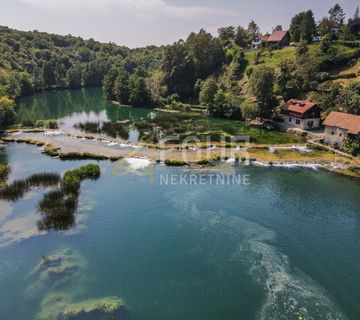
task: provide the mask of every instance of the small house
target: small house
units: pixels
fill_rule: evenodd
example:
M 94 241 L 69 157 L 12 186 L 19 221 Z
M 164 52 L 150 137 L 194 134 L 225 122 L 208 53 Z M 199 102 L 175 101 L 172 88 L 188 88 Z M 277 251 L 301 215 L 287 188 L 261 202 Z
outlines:
M 305 101 L 292 99 L 285 103 L 281 108 L 282 113 L 284 118 L 284 122 L 287 126 L 291 127 L 295 127 L 299 128 L 303 130 L 314 130 L 320 128 L 321 118 L 321 108 L 315 103 L 309 101 Z
M 267 45 L 272 48 L 276 49 L 280 49 L 282 48 L 290 45 L 290 35 L 289 31 L 285 30 L 283 31 L 274 31 L 270 36 L 267 41 Z
M 324 122 L 325 129 L 324 134 L 324 143 L 340 148 L 342 147 L 345 139 L 349 138 L 353 138 L 360 134 L 360 116 L 358 115 L 349 114 L 338 112 L 331 112 Z
M 268 40 L 270 36 L 269 34 L 263 35 L 258 34 L 252 41 L 251 44 L 251 50 L 257 50 L 263 46 L 265 46 L 266 45 Z

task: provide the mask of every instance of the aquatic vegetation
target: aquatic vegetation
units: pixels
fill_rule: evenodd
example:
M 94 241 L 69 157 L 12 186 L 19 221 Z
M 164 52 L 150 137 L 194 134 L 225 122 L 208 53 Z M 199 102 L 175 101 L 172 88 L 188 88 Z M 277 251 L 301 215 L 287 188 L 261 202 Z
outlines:
M 122 301 L 117 297 L 109 297 L 79 301 L 72 295 L 68 293 L 59 292 L 50 292 L 43 300 L 41 304 L 41 310 L 35 319 L 40 320 L 47 320 L 51 319 L 62 320 L 88 320 L 93 319 L 100 320 L 127 319 L 126 314 L 127 314 Z
M 82 256 L 77 251 L 67 248 L 63 248 L 56 251 L 47 256 L 43 256 L 41 260 L 30 273 L 27 278 L 27 279 L 31 281 L 31 285 L 25 290 L 25 297 L 28 299 L 33 299 L 37 296 L 43 294 L 45 290 L 55 290 L 66 289 L 75 281 L 79 282 L 81 280 L 86 267 L 86 262 Z
M 168 166 L 179 167 L 188 165 L 188 163 L 184 161 L 180 160 L 175 160 L 167 159 L 166 158 L 165 163 Z
M 66 230 L 75 223 L 75 217 L 74 215 L 78 205 L 78 195 L 70 194 L 66 194 L 61 190 L 57 190 L 48 193 L 44 195 L 43 199 L 39 202 L 38 207 L 39 212 L 44 215 L 44 218 L 38 222 L 38 229 L 44 231 L 52 229 L 57 230 Z
M 8 166 L 4 165 L 0 165 L 0 187 L 4 186 L 10 170 Z
M 129 139 L 129 132 L 127 128 L 125 128 L 123 124 L 118 122 L 106 122 L 101 124 L 100 122 L 81 122 L 74 125 L 75 128 L 86 132 L 101 134 L 103 133 L 114 138 L 120 137 L 121 138 L 126 140 Z
M 32 128 L 35 127 L 38 129 L 38 128 L 53 129 L 57 129 L 58 127 L 58 121 L 55 119 L 50 119 L 46 120 L 36 120 L 38 121 L 25 120 L 21 122 L 21 126 L 24 127 Z
M 68 152 L 66 153 L 59 153 L 57 154 L 61 160 L 105 160 L 116 161 L 122 158 L 121 156 L 108 156 L 99 154 L 84 152 Z
M 50 144 L 47 144 L 44 149 L 44 153 L 52 157 L 58 157 L 62 160 L 100 160 L 98 161 L 105 160 L 116 161 L 122 158 L 121 156 L 110 156 L 92 153 L 86 152 L 60 152 L 60 148 L 54 146 Z
M 38 224 L 38 228 L 41 230 L 48 230 L 52 229 L 57 230 L 66 230 L 75 223 L 75 217 L 74 215 L 78 206 L 78 199 L 80 191 L 81 183 L 83 180 L 88 179 L 95 180 L 99 178 L 100 174 L 100 166 L 93 164 L 89 164 L 79 168 L 66 172 L 63 177 L 60 183 L 60 189 L 46 193 L 43 198 L 38 204 L 38 210 L 44 217 Z
M 47 144 L 44 148 L 44 153 L 45 153 L 50 156 L 54 157 L 59 156 L 59 152 L 57 152 L 61 149 L 59 148 L 58 148 L 50 144 Z
M 18 139 L 7 137 L 3 137 L 1 140 L 5 142 L 11 142 L 22 143 L 34 145 L 39 146 L 44 146 L 44 143 L 36 140 L 30 139 L 26 139 L 18 138 Z M 33 132 L 32 130 L 31 132 Z
M 48 120 L 40 120 L 36 121 L 35 127 L 42 127 L 48 129 L 58 129 L 58 121 L 55 119 L 50 119 Z
M 9 185 L 5 186 L 4 188 L 0 189 L 0 199 L 4 200 L 15 201 L 23 197 L 26 193 L 30 191 L 31 188 L 37 187 L 46 188 L 55 186 L 60 183 L 60 176 L 55 173 L 41 173 L 37 174 L 34 174 L 25 179 L 20 180 L 16 180 Z
M 41 299 L 40 311 L 35 318 L 39 320 L 47 320 L 51 319 L 64 320 L 70 320 L 93 319 L 101 320 L 114 319 L 125 319 L 126 310 L 122 301 L 117 297 L 106 297 L 83 300 L 78 296 L 82 296 L 85 291 L 86 277 L 85 279 L 87 262 L 77 251 L 69 248 L 63 248 L 52 253 L 48 256 L 44 256 L 30 273 L 27 278 L 30 284 L 25 291 L 25 296 L 29 301 Z
M 100 175 L 100 166 L 93 164 L 89 164 L 79 168 L 66 172 L 61 180 L 60 174 L 54 173 L 44 173 L 34 174 L 22 180 L 16 180 L 10 184 L 0 189 L 0 200 L 16 201 L 25 196 L 25 194 L 35 187 L 46 188 L 60 186 L 60 189 L 51 191 L 45 194 L 38 204 L 38 211 L 43 215 L 43 219 L 38 222 L 38 229 L 44 231 L 52 229 L 59 230 L 66 230 L 75 223 L 75 219 L 74 215 L 78 206 L 78 199 L 80 191 L 81 182 L 86 179 L 97 180 Z
M 120 313 L 123 303 L 119 298 L 115 297 L 109 297 L 105 298 L 88 300 L 76 303 L 71 304 L 66 306 L 63 312 L 63 319 L 65 320 L 88 319 L 92 317 L 101 320 L 115 319 Z

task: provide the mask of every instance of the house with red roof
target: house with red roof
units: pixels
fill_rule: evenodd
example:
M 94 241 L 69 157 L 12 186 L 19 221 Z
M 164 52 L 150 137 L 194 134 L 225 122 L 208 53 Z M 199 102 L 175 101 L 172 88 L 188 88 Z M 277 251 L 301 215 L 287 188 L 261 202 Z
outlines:
M 360 134 L 360 116 L 358 115 L 349 114 L 338 112 L 331 112 L 324 122 L 325 129 L 324 134 L 324 143 L 332 145 L 339 148 L 343 147 L 344 140 L 348 138 L 354 138 Z
M 268 40 L 270 36 L 269 34 L 263 35 L 259 34 L 252 40 L 250 49 L 253 50 L 257 50 L 262 47 L 265 46 L 266 46 Z
M 255 37 L 252 41 L 250 45 L 250 49 L 253 50 L 258 50 L 259 48 L 269 46 L 274 49 L 280 49 L 282 48 L 290 45 L 290 35 L 289 31 L 285 30 L 283 31 L 275 31 L 270 35 L 271 34 L 262 35 L 260 34 Z
M 276 49 L 280 49 L 282 48 L 290 45 L 290 35 L 289 31 L 285 30 L 281 31 L 274 31 L 270 36 L 267 41 L 267 45 L 272 48 Z
M 320 128 L 321 118 L 321 108 L 315 103 L 308 101 L 291 99 L 283 105 L 282 105 L 281 109 L 283 116 L 285 124 L 290 127 L 295 127 L 299 128 L 303 130 L 314 130 Z

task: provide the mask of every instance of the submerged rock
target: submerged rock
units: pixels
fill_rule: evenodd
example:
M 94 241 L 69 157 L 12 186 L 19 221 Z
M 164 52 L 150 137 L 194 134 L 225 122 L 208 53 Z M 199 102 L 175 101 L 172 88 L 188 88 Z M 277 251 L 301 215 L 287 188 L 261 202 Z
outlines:
M 25 292 L 25 296 L 30 299 L 34 299 L 41 302 L 39 311 L 35 319 L 38 320 L 121 320 L 128 319 L 127 312 L 122 301 L 117 297 L 107 297 L 95 299 L 82 300 L 86 291 L 86 262 L 83 258 L 77 251 L 67 248 L 63 248 L 43 258 L 29 275 L 29 278 L 32 282 Z
M 33 284 L 26 289 L 25 295 L 30 298 L 34 298 L 34 295 L 42 294 L 47 290 L 61 289 L 64 286 L 67 290 L 76 280 L 77 284 L 82 278 L 86 267 L 86 263 L 81 255 L 77 251 L 66 248 L 58 251 L 46 257 L 44 257 L 29 275 L 29 278 L 33 280 Z

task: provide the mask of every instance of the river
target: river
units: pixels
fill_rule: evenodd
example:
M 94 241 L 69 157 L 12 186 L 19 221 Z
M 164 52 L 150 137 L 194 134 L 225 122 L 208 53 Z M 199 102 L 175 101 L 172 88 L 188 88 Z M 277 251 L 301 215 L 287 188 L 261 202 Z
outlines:
M 114 169 L 119 164 L 100 161 L 101 177 L 96 181 L 83 181 L 75 225 L 67 231 L 39 232 L 37 223 L 41 217 L 37 212 L 37 203 L 44 193 L 42 189 L 33 189 L 17 202 L 0 201 L 0 319 L 12 320 L 35 319 L 54 319 L 57 298 L 69 302 L 112 297 L 121 299 L 129 319 L 157 320 L 268 319 L 360 319 L 360 185 L 358 180 L 316 170 L 249 166 L 238 164 L 231 166 L 231 174 L 246 175 L 248 182 L 244 184 L 210 183 L 210 176 L 221 172 L 219 168 L 211 172 L 168 167 L 144 161 L 121 163 L 128 169 L 119 174 Z M 9 144 L 0 150 L 0 162 L 11 166 L 9 182 L 40 172 L 57 172 L 62 174 L 66 171 L 94 161 L 63 161 L 43 155 L 39 147 L 19 144 Z M 71 252 L 66 272 L 54 274 L 36 274 L 36 266 L 47 257 L 60 252 Z M 166 176 L 180 176 L 186 174 L 203 175 L 202 183 L 164 183 Z M 59 108 L 57 118 L 66 117 L 63 109 Z

